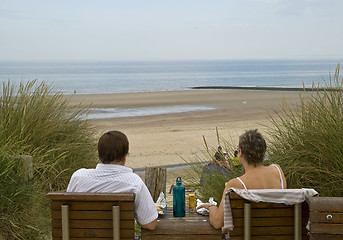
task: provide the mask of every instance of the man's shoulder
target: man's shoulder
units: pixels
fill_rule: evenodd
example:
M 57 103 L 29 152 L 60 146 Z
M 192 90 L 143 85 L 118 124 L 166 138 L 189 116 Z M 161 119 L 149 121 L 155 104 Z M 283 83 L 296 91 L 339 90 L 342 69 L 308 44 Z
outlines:
M 93 169 L 82 168 L 77 170 L 72 174 L 75 175 L 76 175 L 87 172 L 90 170 L 91 170 Z
M 96 176 L 96 169 L 90 168 L 91 169 L 86 168 L 82 168 L 77 170 L 72 174 L 71 178 L 78 178 L 82 177 L 81 178 L 93 176 L 95 174 Z
M 144 182 L 140 176 L 138 174 L 131 172 L 132 173 L 127 173 L 127 174 L 132 180 L 138 184 L 142 185 L 143 183 L 144 185 Z

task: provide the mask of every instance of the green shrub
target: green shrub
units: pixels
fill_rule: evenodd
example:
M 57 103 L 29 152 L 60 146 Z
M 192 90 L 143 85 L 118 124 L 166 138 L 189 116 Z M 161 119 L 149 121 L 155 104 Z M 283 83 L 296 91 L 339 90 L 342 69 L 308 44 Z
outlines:
M 343 79 L 339 80 L 339 71 L 340 67 L 338 64 L 333 80 L 331 79 L 321 87 L 313 87 L 312 91 L 304 91 L 300 96 L 300 103 L 296 106 L 289 106 L 285 103 L 283 106 L 283 111 L 276 117 L 272 119 L 272 126 L 269 130 L 269 134 L 271 138 L 271 142 L 268 147 L 269 156 L 272 161 L 281 165 L 286 177 L 289 188 L 313 188 L 319 192 L 321 196 L 343 196 L 343 116 Z
M 38 84 L 35 80 L 24 84 L 20 84 L 17 90 L 9 81 L 2 84 L 2 93 L 0 97 L 0 173 L 1 180 L 0 197 L 1 214 L 0 225 L 0 238 L 11 239 L 46 239 L 46 231 L 50 228 L 49 224 L 48 201 L 45 195 L 48 191 L 61 190 L 65 189 L 72 174 L 77 168 L 93 166 L 95 157 L 95 142 L 93 138 L 93 131 L 85 117 L 89 110 L 87 105 L 69 106 L 67 101 L 61 93 L 53 93 L 52 88 L 43 83 Z M 31 155 L 33 159 L 33 180 L 28 181 L 24 180 L 22 167 L 17 157 L 19 155 Z

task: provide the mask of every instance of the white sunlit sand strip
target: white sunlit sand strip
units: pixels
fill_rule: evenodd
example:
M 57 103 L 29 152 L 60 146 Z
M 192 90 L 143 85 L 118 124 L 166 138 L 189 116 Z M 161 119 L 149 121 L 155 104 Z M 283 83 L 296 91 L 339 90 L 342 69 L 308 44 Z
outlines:
M 173 106 L 160 106 L 152 107 L 130 108 L 91 108 L 91 112 L 88 116 L 88 119 L 102 119 L 113 118 L 130 117 L 143 116 L 156 115 L 165 114 L 178 113 L 194 111 L 199 111 L 212 110 L 217 109 L 213 107 L 194 105 L 175 105 Z

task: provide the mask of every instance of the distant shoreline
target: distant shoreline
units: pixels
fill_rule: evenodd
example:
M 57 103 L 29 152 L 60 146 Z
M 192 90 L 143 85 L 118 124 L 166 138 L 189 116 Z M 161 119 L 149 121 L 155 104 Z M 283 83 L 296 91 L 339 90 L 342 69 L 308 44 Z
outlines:
M 323 91 L 324 89 L 325 88 L 305 88 L 289 87 L 291 88 L 283 87 L 248 87 L 230 86 L 200 86 L 196 87 L 191 87 L 191 89 L 226 89 L 245 90 L 258 90 L 277 91 L 310 91 L 314 90 Z M 325 89 L 327 90 L 329 90 L 330 89 Z

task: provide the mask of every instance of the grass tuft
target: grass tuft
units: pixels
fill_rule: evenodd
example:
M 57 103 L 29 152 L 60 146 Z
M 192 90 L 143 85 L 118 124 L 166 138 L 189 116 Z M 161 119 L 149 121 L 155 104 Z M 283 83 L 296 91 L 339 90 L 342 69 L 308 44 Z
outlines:
M 282 112 L 272 119 L 272 126 L 269 130 L 269 134 L 272 140 L 268 150 L 270 159 L 275 162 L 281 165 L 286 177 L 289 188 L 301 188 L 306 187 L 315 189 L 323 196 L 343 196 L 343 190 L 341 186 L 343 179 L 343 79 L 340 79 L 339 74 L 340 65 L 338 64 L 334 77 L 324 84 L 324 86 L 314 85 L 311 91 L 305 90 L 299 95 L 300 103 L 296 106 L 289 106 L 285 101 L 282 107 Z

